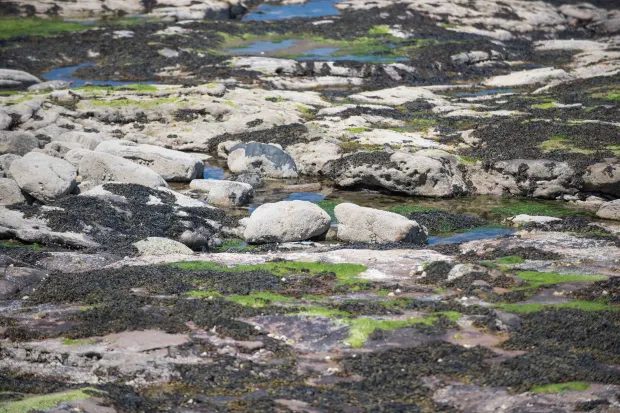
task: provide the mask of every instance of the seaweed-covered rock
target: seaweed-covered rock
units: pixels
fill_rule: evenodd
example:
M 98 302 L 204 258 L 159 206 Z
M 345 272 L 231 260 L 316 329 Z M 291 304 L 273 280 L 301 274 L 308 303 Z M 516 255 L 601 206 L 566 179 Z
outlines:
M 465 193 L 466 186 L 461 173 L 457 166 L 457 157 L 440 150 L 422 150 L 413 154 L 402 152 L 396 152 L 392 154 L 384 152 L 361 152 L 339 159 L 327 162 L 323 168 L 322 172 L 335 181 L 337 185 L 344 187 L 380 188 L 404 194 L 434 197 L 450 197 Z
M 620 196 L 620 161 L 611 159 L 606 161 L 597 163 L 589 166 L 583 176 L 584 186 L 584 190 L 589 191 L 607 193 L 614 196 Z
M 396 213 L 363 207 L 349 203 L 343 203 L 336 206 L 334 211 L 336 218 L 339 221 L 337 235 L 338 239 L 349 242 L 386 243 L 395 242 L 424 243 L 427 238 L 426 229 L 422 227 L 416 222 Z
M 230 149 L 227 161 L 229 169 L 234 173 L 252 172 L 256 172 L 262 175 L 275 178 L 292 178 L 297 177 L 297 168 L 294 159 L 279 147 L 275 145 L 254 142 L 237 144 Z
M 203 162 L 195 156 L 182 152 L 153 145 L 143 144 L 137 144 L 133 142 L 124 140 L 109 140 L 101 143 L 96 147 L 96 151 L 108 153 L 117 156 L 130 160 L 141 165 L 147 166 L 160 175 L 167 181 L 190 181 L 202 175 L 204 166 Z
M 22 190 L 38 200 L 42 202 L 50 202 L 58 198 L 68 194 L 73 190 L 76 184 L 76 170 L 69 162 L 42 153 L 34 152 L 30 152 L 23 157 L 14 161 L 10 167 L 10 174 Z
M 247 242 L 254 243 L 283 242 L 303 241 L 324 235 L 329 229 L 331 218 L 325 211 L 313 203 L 305 201 L 283 201 L 279 202 L 263 204 L 255 210 L 249 218 L 244 233 L 244 237 Z

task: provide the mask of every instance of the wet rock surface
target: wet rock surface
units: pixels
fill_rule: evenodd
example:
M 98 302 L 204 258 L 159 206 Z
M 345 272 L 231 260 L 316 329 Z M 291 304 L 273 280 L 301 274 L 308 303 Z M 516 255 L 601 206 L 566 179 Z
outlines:
M 0 412 L 463 412 L 617 412 L 620 408 L 620 229 L 619 220 L 620 12 L 615 1 L 360 0 L 206 1 L 80 1 L 26 0 L 0 3 L 0 379 Z

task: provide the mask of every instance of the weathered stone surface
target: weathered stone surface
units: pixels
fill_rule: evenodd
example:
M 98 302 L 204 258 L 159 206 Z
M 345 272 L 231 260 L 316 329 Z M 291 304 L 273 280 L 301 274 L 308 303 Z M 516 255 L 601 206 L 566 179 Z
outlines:
M 102 135 L 96 133 L 92 133 L 79 131 L 69 131 L 62 134 L 52 137 L 52 141 L 57 141 L 69 143 L 78 144 L 85 149 L 94 150 L 104 139 Z
M 609 159 L 609 160 L 588 166 L 583 176 L 584 186 L 584 190 L 588 191 L 605 193 L 620 197 L 620 162 L 616 159 Z
M 361 152 L 336 160 L 326 163 L 323 169 L 323 173 L 335 181 L 338 186 L 346 187 L 384 188 L 388 190 L 407 194 L 434 197 L 448 197 L 463 194 L 467 189 L 461 173 L 457 166 L 457 161 L 456 157 L 440 150 L 422 150 L 413 154 L 402 152 L 396 152 L 392 154 L 384 152 Z
M 321 236 L 328 231 L 331 219 L 327 213 L 315 204 L 305 201 L 283 201 L 279 202 L 263 204 L 256 209 L 249 218 L 244 233 L 244 237 L 247 242 L 254 243 L 283 242 L 303 241 Z
M 514 225 L 519 226 L 529 224 L 542 224 L 542 225 L 551 223 L 561 221 L 561 219 L 556 217 L 544 216 L 537 216 L 524 214 L 520 214 L 513 217 L 506 219 Z
M 38 78 L 26 72 L 20 70 L 6 69 L 0 69 L 0 88 L 19 88 L 28 86 L 37 83 L 41 82 Z
M 228 156 L 227 163 L 229 168 L 233 173 L 252 172 L 260 173 L 262 175 L 275 178 L 290 178 L 297 177 L 297 168 L 295 162 L 292 157 L 276 145 L 253 142 L 248 143 L 242 143 L 232 147 Z
M 70 84 L 69 82 L 61 80 L 53 80 L 51 81 L 47 81 L 32 85 L 28 87 L 28 90 L 34 92 L 41 92 L 55 90 L 60 90 L 69 88 Z
M 10 167 L 10 174 L 22 190 L 38 200 L 42 202 L 50 202 L 62 196 L 69 194 L 74 188 L 76 184 L 76 168 L 68 162 L 42 153 L 34 152 L 30 152 L 23 157 L 14 161 Z
M 253 195 L 253 188 L 250 184 L 246 183 L 232 181 L 209 179 L 197 179 L 190 182 L 190 188 L 197 191 L 207 193 L 207 202 L 214 205 L 223 206 L 238 206 L 248 204 Z
M 1 268 L 3 275 L 0 279 L 0 299 L 6 299 L 14 297 L 18 295 L 27 295 L 34 285 L 35 285 L 47 275 L 45 272 L 35 268 L 10 266 L 3 269 Z
M 11 154 L 24 155 L 39 146 L 39 142 L 37 138 L 29 132 L 15 131 L 0 131 L 0 155 L 5 154 Z
M 202 175 L 204 165 L 202 161 L 195 156 L 190 154 L 153 145 L 143 144 L 138 144 L 124 140 L 109 140 L 99 144 L 95 150 L 99 152 L 104 152 L 130 160 L 141 165 L 147 166 L 160 175 L 167 181 L 190 181 Z
M 0 205 L 10 205 L 20 203 L 26 200 L 21 191 L 17 183 L 13 179 L 5 178 L 0 178 Z
M 15 160 L 20 158 L 21 156 L 13 154 L 3 154 L 5 155 L 0 155 L 0 177 L 6 177 L 10 178 L 10 174 L 9 170 L 10 166 Z
M 596 214 L 599 218 L 614 220 L 620 220 L 620 199 L 616 199 L 616 200 L 604 203 L 599 209 Z
M 108 182 L 132 183 L 150 187 L 166 186 L 165 180 L 159 175 L 148 167 L 140 165 L 129 160 L 103 152 L 98 152 L 91 151 L 81 153 L 81 157 L 79 161 L 78 168 L 79 174 L 83 181 L 89 181 L 92 185 L 97 185 Z M 68 156 L 74 151 L 70 151 L 67 156 Z
M 188 247 L 182 243 L 171 239 L 159 237 L 149 237 L 133 244 L 138 250 L 139 254 L 144 256 L 163 255 L 175 254 L 190 255 L 194 252 Z
M 427 237 L 426 230 L 416 222 L 408 219 L 402 215 L 386 211 L 363 207 L 349 203 L 344 203 L 336 206 L 334 211 L 338 224 L 338 231 L 337 236 L 339 240 L 350 242 L 385 243 L 395 242 L 424 243 Z
M 8 129 L 12 122 L 12 119 L 9 114 L 5 111 L 1 109 L 0 110 L 0 131 Z

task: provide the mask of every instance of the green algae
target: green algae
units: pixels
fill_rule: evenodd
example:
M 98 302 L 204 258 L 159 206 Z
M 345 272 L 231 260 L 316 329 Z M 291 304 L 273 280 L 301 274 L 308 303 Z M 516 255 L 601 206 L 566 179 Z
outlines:
M 350 139 L 346 139 L 340 142 L 339 145 L 343 153 L 350 153 L 360 151 L 371 152 L 375 152 L 380 151 L 384 149 L 384 145 L 374 144 L 363 144 L 355 140 Z
M 530 391 L 534 393 L 543 394 L 548 394 L 563 393 L 569 391 L 584 391 L 589 389 L 590 385 L 589 383 L 581 381 L 570 381 L 572 382 L 559 383 L 555 383 L 543 385 L 534 386 Z
M 162 98 L 138 100 L 134 99 L 124 98 L 115 99 L 111 100 L 91 100 L 90 104 L 94 106 L 101 107 L 119 108 L 128 107 L 135 107 L 145 109 L 153 109 L 161 105 L 165 104 L 178 103 L 178 98 L 169 97 L 167 98 Z
M 246 295 L 235 295 L 225 296 L 224 299 L 231 302 L 248 307 L 255 308 L 261 308 L 269 306 L 276 303 L 290 303 L 295 300 L 291 297 L 265 291 L 259 291 L 261 292 L 256 292 Z
M 41 245 L 37 243 L 29 244 L 25 244 L 17 241 L 11 240 L 7 240 L 9 241 L 0 241 L 0 248 L 25 248 L 29 249 L 33 251 L 40 251 L 43 249 Z
M 62 344 L 68 346 L 79 346 L 95 344 L 96 340 L 92 338 L 78 339 L 69 338 L 65 338 L 62 340 Z
M 517 276 L 527 282 L 529 288 L 538 288 L 544 286 L 566 283 L 572 283 L 593 282 L 606 280 L 607 276 L 597 275 L 575 274 L 563 274 L 552 272 L 524 271 L 517 272 Z
M 222 252 L 229 252 L 231 251 L 236 252 L 245 252 L 254 250 L 258 248 L 256 245 L 247 244 L 244 240 L 238 239 L 228 239 L 223 241 L 223 242 L 218 248 L 217 246 L 217 251 Z
M 334 210 L 337 205 L 343 202 L 339 200 L 331 200 L 325 199 L 316 203 L 316 204 L 329 214 L 333 221 L 334 219 L 335 221 L 335 214 Z
M 563 135 L 555 135 L 550 138 L 540 143 L 539 147 L 542 151 L 546 153 L 556 151 L 561 151 L 580 154 L 589 155 L 593 154 L 596 151 L 589 149 L 579 148 L 573 144 L 567 136 Z
M 318 317 L 331 318 L 339 318 L 348 317 L 351 315 L 348 312 L 327 307 L 321 306 L 308 306 L 294 314 L 301 315 Z
M 265 271 L 280 277 L 298 273 L 309 275 L 316 275 L 328 273 L 333 273 L 336 277 L 340 284 L 349 285 L 367 282 L 358 278 L 360 273 L 366 270 L 365 266 L 360 264 L 342 263 L 334 264 L 330 263 L 312 262 L 275 261 L 259 264 L 243 264 L 230 267 L 210 261 L 187 261 L 168 264 L 171 266 L 182 270 L 195 271 L 208 270 L 224 272 L 238 272 Z
M 52 409 L 62 403 L 83 400 L 93 397 L 88 392 L 98 392 L 91 388 L 85 388 L 62 392 L 28 397 L 22 400 L 0 403 L 0 413 L 24 413 L 36 411 L 40 411 Z
M 154 85 L 148 84 L 130 84 L 128 85 L 110 86 L 90 85 L 86 85 L 76 88 L 76 90 L 95 93 L 98 92 L 109 92 L 122 91 L 149 92 L 157 92 L 158 88 Z
M 433 212 L 438 210 L 438 209 L 430 207 L 420 205 L 404 204 L 396 205 L 389 208 L 389 211 L 402 215 L 407 217 L 413 213 L 418 213 Z
M 366 127 L 349 127 L 351 128 L 347 128 L 347 131 L 355 134 L 370 131 L 370 129 Z
M 491 213 L 502 218 L 510 217 L 521 214 L 534 215 L 540 215 L 556 217 L 564 217 L 574 215 L 583 215 L 588 213 L 577 209 L 567 207 L 551 201 L 527 200 L 505 198 L 501 200 L 501 205 L 491 208 Z
M 0 18 L 0 40 L 3 40 L 27 36 L 49 36 L 66 32 L 74 32 L 88 29 L 88 27 L 79 23 L 72 22 L 68 22 L 57 19 L 23 18 Z
M 563 303 L 552 304 L 532 303 L 505 303 L 497 304 L 496 307 L 502 310 L 513 313 L 526 314 L 538 312 L 551 309 L 574 309 L 587 312 L 596 311 L 618 311 L 620 308 L 618 308 L 606 303 L 594 301 L 577 300 L 574 300 Z
M 218 297 L 222 297 L 222 294 L 217 291 L 211 290 L 192 290 L 188 292 L 187 291 L 186 295 L 191 298 L 208 299 L 216 298 Z
M 557 107 L 557 102 L 555 101 L 547 101 L 540 103 L 531 105 L 532 110 L 533 109 L 539 109 L 544 110 L 553 109 Z

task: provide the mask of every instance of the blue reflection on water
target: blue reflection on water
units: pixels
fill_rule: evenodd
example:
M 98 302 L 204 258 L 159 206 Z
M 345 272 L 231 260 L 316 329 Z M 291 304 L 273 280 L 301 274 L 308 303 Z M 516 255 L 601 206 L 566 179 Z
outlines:
M 86 62 L 81 64 L 56 68 L 42 74 L 42 78 L 49 81 L 54 80 L 61 80 L 71 82 L 71 88 L 79 87 L 87 85 L 104 86 L 122 86 L 140 84 L 152 84 L 152 81 L 147 82 L 125 81 L 103 80 L 99 80 L 83 79 L 75 77 L 75 72 L 82 68 L 95 66 L 93 62 Z
M 461 233 L 449 235 L 450 236 L 428 236 L 428 244 L 431 245 L 454 244 L 477 240 L 498 238 L 507 235 L 514 234 L 515 230 L 511 228 L 491 227 L 482 227 L 478 228 L 475 228 L 469 231 Z
M 325 16 L 331 16 L 339 14 L 339 10 L 334 6 L 339 0 L 310 0 L 306 2 L 299 4 L 277 5 L 264 3 L 255 8 L 242 19 L 248 21 L 256 21 L 279 20 L 301 17 L 306 18 L 313 18 Z

